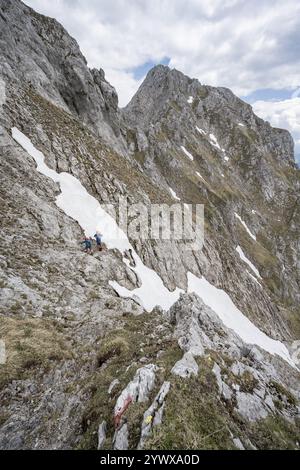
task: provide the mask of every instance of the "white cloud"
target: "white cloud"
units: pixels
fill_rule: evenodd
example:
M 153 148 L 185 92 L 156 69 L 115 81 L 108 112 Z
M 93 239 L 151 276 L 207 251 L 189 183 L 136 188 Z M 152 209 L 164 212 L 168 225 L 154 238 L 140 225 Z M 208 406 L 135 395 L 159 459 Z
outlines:
M 295 152 L 299 160 L 300 154 L 300 97 L 295 97 L 290 99 L 276 102 L 257 101 L 252 106 L 256 114 L 264 119 L 269 121 L 273 126 L 283 128 L 289 129 L 293 136 L 295 141 Z

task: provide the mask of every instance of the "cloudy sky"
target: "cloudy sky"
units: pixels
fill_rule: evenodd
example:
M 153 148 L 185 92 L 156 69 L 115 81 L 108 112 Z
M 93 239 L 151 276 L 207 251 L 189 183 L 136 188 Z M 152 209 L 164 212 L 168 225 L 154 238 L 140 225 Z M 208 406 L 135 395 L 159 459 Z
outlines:
M 180 70 L 204 84 L 229 87 L 239 96 L 253 105 L 255 112 L 276 126 L 288 128 L 293 134 L 296 144 L 296 152 L 300 159 L 300 0 L 112 0 L 25 0 L 25 3 L 42 13 L 57 18 L 77 41 L 90 66 L 104 69 L 108 80 L 115 86 L 119 95 L 120 106 L 126 105 L 151 67 L 158 63 L 163 63 Z

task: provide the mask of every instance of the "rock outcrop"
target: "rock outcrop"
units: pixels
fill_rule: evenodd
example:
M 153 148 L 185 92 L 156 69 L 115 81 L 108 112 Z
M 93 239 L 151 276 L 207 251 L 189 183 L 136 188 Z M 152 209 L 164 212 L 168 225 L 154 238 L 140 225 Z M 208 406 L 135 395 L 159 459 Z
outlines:
M 251 107 L 226 89 L 207 86 L 165 66 L 158 66 L 151 70 L 135 96 L 124 110 L 119 110 L 116 92 L 106 80 L 102 70 L 90 70 L 76 42 L 57 21 L 38 14 L 18 0 L 0 0 L 0 194 L 1 238 L 0 273 L 1 277 L 0 340 L 6 359 L 0 361 L 0 448 L 5 449 L 189 448 L 238 449 L 297 448 L 299 444 L 299 302 L 300 282 L 299 247 L 299 170 L 294 163 L 292 138 L 287 131 L 273 128 L 254 114 Z M 56 203 L 61 190 L 59 183 L 36 171 L 36 162 L 12 136 L 13 127 L 20 130 L 44 156 L 47 168 L 72 175 L 101 204 L 117 205 L 121 196 L 130 204 L 141 203 L 149 210 L 152 204 L 205 204 L 205 242 L 202 250 L 187 250 L 185 241 L 139 238 L 130 242 L 143 267 L 152 269 L 170 291 L 178 288 L 182 294 L 167 313 L 159 306 L 149 313 L 144 310 L 142 299 L 122 297 L 112 286 L 112 281 L 130 291 L 142 287 L 132 250 L 113 247 L 90 255 L 80 251 L 83 228 Z M 290 351 L 290 361 L 243 341 L 234 329 L 228 329 L 216 312 L 194 293 L 187 293 L 188 273 L 201 278 L 228 295 L 234 304 L 253 324 Z
M 79 118 L 83 124 L 90 126 L 97 134 L 103 137 L 112 144 L 120 147 L 120 118 L 118 107 L 118 98 L 115 90 L 107 81 L 103 70 L 89 69 L 87 63 L 76 42 L 55 19 L 49 18 L 39 14 L 18 0 L 1 0 L 0 31 L 0 56 L 1 60 L 0 73 L 7 82 L 21 82 L 27 85 L 51 102 L 61 107 Z

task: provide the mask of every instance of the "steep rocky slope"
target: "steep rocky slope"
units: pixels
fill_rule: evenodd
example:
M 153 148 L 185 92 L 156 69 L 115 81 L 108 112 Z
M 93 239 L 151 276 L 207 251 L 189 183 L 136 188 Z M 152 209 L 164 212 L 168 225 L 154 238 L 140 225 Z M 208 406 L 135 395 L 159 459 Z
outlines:
M 19 1 L 0 0 L 0 47 L 1 248 L 1 299 L 0 340 L 5 341 L 6 359 L 0 366 L 0 448 L 7 448 L 197 448 L 297 448 L 299 444 L 299 373 L 296 368 L 299 339 L 299 171 L 294 164 L 292 139 L 287 131 L 272 128 L 253 114 L 251 107 L 241 101 L 228 90 L 204 86 L 176 71 L 160 65 L 152 70 L 131 102 L 124 110 L 118 110 L 116 91 L 106 82 L 103 71 L 89 70 L 77 44 L 56 21 L 37 14 Z M 82 253 L 79 243 L 83 236 L 82 226 L 56 205 L 61 186 L 36 170 L 34 158 L 13 138 L 12 130 L 15 126 L 44 154 L 47 166 L 59 173 L 66 172 L 78 179 L 92 197 L 101 203 L 117 203 L 121 195 L 130 203 L 175 203 L 174 193 L 184 203 L 205 204 L 205 242 L 202 251 L 186 251 L 184 243 L 172 240 L 130 240 L 145 266 L 153 269 L 171 291 L 177 287 L 186 292 L 165 313 L 158 307 L 147 313 L 137 298 L 121 297 L 110 281 L 130 290 L 138 288 L 142 280 L 133 268 L 131 255 L 112 247 L 92 256 Z M 272 338 L 280 341 L 290 350 L 290 362 L 240 338 L 234 326 L 230 328 L 220 319 L 220 311 L 213 311 L 209 301 L 196 295 L 188 281 L 188 273 L 206 281 L 214 293 L 223 292 L 251 322 Z M 226 317 L 228 304 L 219 307 Z

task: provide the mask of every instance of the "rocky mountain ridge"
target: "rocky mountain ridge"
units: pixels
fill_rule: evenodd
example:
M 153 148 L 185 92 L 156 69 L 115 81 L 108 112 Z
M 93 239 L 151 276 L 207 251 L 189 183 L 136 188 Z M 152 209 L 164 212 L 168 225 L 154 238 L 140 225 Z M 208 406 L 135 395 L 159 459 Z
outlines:
M 19 1 L 0 0 L 0 78 L 6 93 L 0 111 L 2 252 L 1 257 L 1 304 L 0 339 L 5 340 L 7 360 L 0 368 L 1 387 L 0 444 L 1 448 L 216 448 L 297 448 L 299 444 L 299 373 L 280 357 L 241 340 L 198 295 L 185 292 L 167 313 L 158 308 L 148 314 L 134 298 L 120 296 L 109 284 L 113 280 L 129 290 L 139 288 L 140 280 L 130 265 L 130 254 L 111 249 L 90 256 L 82 253 L 78 243 L 83 235 L 82 227 L 55 204 L 60 191 L 59 185 L 36 171 L 36 161 L 13 139 L 11 129 L 17 127 L 43 153 L 48 167 L 59 173 L 66 172 L 78 179 L 90 194 L 101 203 L 117 203 L 120 195 L 130 203 L 142 202 L 149 207 L 151 203 L 200 203 L 205 205 L 205 243 L 202 252 L 186 252 L 184 244 L 171 240 L 131 240 L 132 245 L 144 264 L 158 274 L 167 288 L 188 290 L 187 272 L 191 272 L 227 294 L 244 315 L 269 336 L 284 343 L 294 361 L 298 362 L 299 314 L 299 172 L 294 163 L 292 139 L 287 131 L 275 129 L 254 115 L 251 108 L 228 90 L 206 86 L 162 65 L 152 69 L 134 98 L 124 110 L 118 110 L 116 93 L 101 71 L 89 70 L 77 44 L 56 21 L 39 15 Z M 116 427 L 117 404 L 121 403 L 121 414 Z

